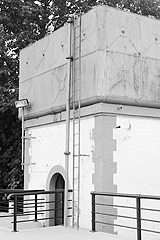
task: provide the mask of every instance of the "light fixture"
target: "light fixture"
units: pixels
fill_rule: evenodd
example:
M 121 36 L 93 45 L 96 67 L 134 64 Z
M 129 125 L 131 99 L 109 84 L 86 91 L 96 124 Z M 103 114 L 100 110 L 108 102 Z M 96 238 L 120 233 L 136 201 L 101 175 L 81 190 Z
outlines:
M 29 107 L 30 105 L 29 101 L 27 100 L 29 99 L 22 99 L 15 102 L 16 109 L 17 108 Z
M 29 101 L 27 100 L 29 99 L 21 99 L 15 102 L 15 104 L 16 108 L 21 109 L 22 123 L 22 138 L 21 136 L 22 142 L 22 161 L 21 159 L 22 163 L 21 161 L 22 170 L 24 170 L 24 167 L 25 163 L 24 164 L 25 155 L 24 157 L 25 151 L 25 144 L 24 139 L 25 141 L 25 136 L 24 121 L 24 108 L 29 107 L 30 105 Z

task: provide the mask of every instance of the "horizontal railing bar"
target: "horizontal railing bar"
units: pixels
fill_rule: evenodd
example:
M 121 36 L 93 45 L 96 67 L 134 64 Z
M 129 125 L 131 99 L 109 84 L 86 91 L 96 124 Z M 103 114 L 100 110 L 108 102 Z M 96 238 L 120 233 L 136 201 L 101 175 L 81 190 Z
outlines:
M 37 210 L 37 214 L 42 212 L 53 211 L 63 210 L 63 208 L 58 208 L 54 209 L 47 209 Z M 24 212 L 21 214 L 17 214 L 17 216 L 24 216 L 27 215 L 25 216 L 30 215 L 27 213 L 35 213 L 35 211 L 27 211 L 29 212 Z
M 32 214 L 28 213 L 30 214 L 25 214 L 21 213 L 23 214 L 18 214 L 15 216 L 19 217 L 30 216 L 34 216 L 36 214 L 32 213 L 34 214 L 30 213 Z
M 160 196 L 146 195 L 140 195 L 141 200 L 142 199 L 155 200 L 160 200 Z
M 25 199 L 21 202 L 31 201 L 35 201 L 35 198 L 31 199 Z M 40 198 L 42 199 L 37 199 L 37 201 L 45 200 L 45 198 Z M 19 200 L 18 201 L 19 203 Z
M 137 228 L 124 225 L 117 224 L 107 223 L 102 222 L 98 221 L 95 221 L 93 222 L 102 224 L 115 226 L 127 228 L 136 230 Z
M 35 211 L 26 211 L 28 212 L 24 212 L 21 214 L 17 214 L 17 216 L 24 216 L 26 214 L 31 213 L 35 213 Z M 37 213 L 40 212 L 44 212 L 44 210 L 38 210 Z
M 37 210 L 37 213 L 40 211 L 44 212 L 51 211 L 63 210 L 63 208 L 58 208 L 54 209 L 47 209 L 41 210 Z
M 151 222 L 160 223 L 160 221 L 151 219 L 145 219 L 141 218 L 141 221 L 146 221 Z
M 8 207 L 0 207 L 0 210 L 8 210 L 10 208 Z
M 35 206 L 28 206 L 27 208 L 27 206 L 21 209 L 31 209 L 29 208 L 33 209 L 34 208 L 35 210 Z M 44 207 L 46 206 L 37 206 L 37 208 Z
M 160 196 L 144 195 L 138 194 L 134 194 L 118 193 L 114 193 L 106 192 L 108 193 L 104 192 L 97 192 L 95 191 L 90 193 L 96 196 L 105 196 L 114 197 L 112 196 L 117 197 L 123 197 L 134 198 L 138 198 L 136 197 L 143 199 L 156 200 L 160 200 Z
M 141 210 L 152 211 L 160 212 L 160 209 L 153 209 L 145 208 L 141 208 Z
M 29 206 L 27 205 L 31 206 L 31 205 L 35 206 L 35 202 L 31 202 L 33 203 L 26 203 L 22 205 L 25 206 Z M 44 202 L 37 202 L 36 204 L 38 205 L 46 203 Z
M 27 219 L 29 220 L 20 220 L 16 221 L 16 223 L 27 222 L 31 221 L 34 222 L 36 220 L 32 219 Z M 37 218 L 37 220 L 41 220 L 50 219 L 55 219 L 56 218 L 55 217 L 48 217 L 44 218 Z M 59 218 L 62 218 L 62 216 L 58 217 L 57 216 L 56 219 Z M 12 223 L 13 223 L 13 222 L 12 221 Z
M 16 189 L 0 189 L 0 194 L 5 194 L 9 193 L 7 194 L 16 193 L 23 193 L 30 192 L 30 193 L 34 192 L 45 191 L 44 189 L 38 190 L 30 190 Z
M 104 215 L 110 216 L 119 217 L 131 219 L 135 219 L 134 220 L 138 218 L 135 217 L 133 217 L 122 215 L 115 214 L 117 215 L 113 214 L 105 213 L 94 212 L 95 214 Z
M 0 215 L 0 219 L 1 218 L 13 217 L 13 214 L 9 214 L 11 215 Z
M 61 201 L 53 201 L 39 202 L 37 200 L 37 207 L 41 207 L 40 203 L 41 204 L 52 203 L 62 203 L 62 199 Z M 25 208 L 30 208 L 35 207 L 35 202 L 31 202 L 33 203 L 26 203 L 22 205 L 25 206 L 29 205 L 29 207 L 22 207 Z M 44 206 L 43 205 L 43 207 L 44 207 Z
M 116 207 L 127 208 L 132 209 L 136 209 L 136 207 L 125 206 L 119 205 L 105 204 L 99 203 L 95 203 L 95 205 L 109 206 Z
M 8 204 L 9 202 L 9 200 L 0 200 L 0 203 L 3 204 Z
M 151 230 L 145 229 L 141 229 L 141 231 L 144 231 L 154 233 L 160 234 L 160 232 L 158 231 Z
M 59 193 L 64 193 L 64 190 L 58 190 L 54 191 L 36 191 L 36 193 L 32 192 L 25 192 L 13 193 L 12 197 L 13 196 L 15 195 L 18 196 L 23 196 L 21 195 L 25 196 L 30 195 L 34 195 L 37 194 L 35 195 L 41 194 L 43 195 L 50 194 L 56 193 L 54 194 Z M 74 192 L 71 190 L 71 189 L 67 191 L 69 192 Z
M 109 193 L 101 192 L 92 192 L 90 193 L 96 196 L 105 196 L 114 197 L 112 196 L 118 197 L 122 197 L 135 198 L 139 197 L 142 195 L 134 194 L 130 194 L 116 193 L 111 193 L 107 192 Z

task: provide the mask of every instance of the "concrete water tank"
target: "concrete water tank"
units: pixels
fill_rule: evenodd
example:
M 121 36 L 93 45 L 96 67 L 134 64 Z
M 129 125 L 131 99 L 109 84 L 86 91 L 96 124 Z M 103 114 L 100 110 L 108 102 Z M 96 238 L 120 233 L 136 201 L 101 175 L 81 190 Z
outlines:
M 82 16 L 81 35 L 81 105 L 84 106 L 100 102 L 112 103 L 151 107 L 155 108 L 160 107 L 160 21 L 155 19 L 112 8 L 105 6 L 98 6 Z M 31 108 L 25 110 L 25 118 L 32 118 L 56 112 L 60 112 L 65 109 L 66 97 L 67 60 L 68 54 L 68 26 L 67 24 L 51 34 L 22 50 L 20 54 L 20 82 L 19 99 L 28 98 L 31 104 Z

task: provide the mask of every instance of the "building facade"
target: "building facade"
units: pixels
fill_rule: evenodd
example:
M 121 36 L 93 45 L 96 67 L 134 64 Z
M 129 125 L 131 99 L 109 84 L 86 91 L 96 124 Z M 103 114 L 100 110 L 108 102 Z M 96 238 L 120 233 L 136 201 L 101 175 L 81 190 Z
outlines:
M 65 164 L 66 120 L 66 95 L 68 71 L 68 56 L 70 50 L 74 57 L 71 66 L 71 79 L 73 83 L 76 76 L 76 67 L 82 69 L 79 78 L 81 82 L 80 95 L 80 150 L 81 154 L 80 161 L 80 227 L 91 229 L 91 191 L 111 192 L 116 193 L 160 194 L 159 182 L 160 152 L 159 144 L 160 136 L 160 73 L 160 21 L 103 6 L 100 6 L 81 16 L 81 26 L 77 28 L 79 19 L 74 19 L 69 33 L 67 24 L 50 35 L 21 51 L 20 58 L 20 99 L 27 98 L 31 104 L 31 108 L 25 109 L 25 134 L 27 139 L 25 143 L 25 160 L 24 171 L 25 189 L 41 189 L 52 190 L 65 188 L 66 175 Z M 73 188 L 73 120 L 74 114 L 72 106 L 73 98 L 71 85 L 70 135 L 69 140 L 70 145 L 69 166 L 69 189 Z M 120 228 L 112 226 L 98 226 L 102 230 L 117 233 L 121 232 Z M 121 223 L 120 219 L 113 217 L 108 219 L 110 223 Z M 120 214 L 121 210 L 112 207 L 111 212 Z M 81 49 L 81 55 L 76 56 L 76 47 Z M 67 49 L 69 40 L 71 38 L 71 49 Z M 75 32 L 80 30 L 81 37 Z M 109 203 L 114 203 L 112 198 Z M 76 39 L 80 40 L 77 44 Z

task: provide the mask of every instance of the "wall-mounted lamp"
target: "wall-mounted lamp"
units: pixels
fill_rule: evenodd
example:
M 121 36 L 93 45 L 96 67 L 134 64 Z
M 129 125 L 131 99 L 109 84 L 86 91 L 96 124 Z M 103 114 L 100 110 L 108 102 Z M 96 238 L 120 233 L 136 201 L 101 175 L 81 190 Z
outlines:
M 22 171 L 24 168 L 24 151 L 25 153 L 24 147 L 25 143 L 24 145 L 25 138 L 24 125 L 24 108 L 29 107 L 30 105 L 29 101 L 27 100 L 29 99 L 22 99 L 15 102 L 16 109 L 17 107 L 18 109 L 21 108 L 22 112 L 22 139 L 21 137 L 22 141 L 22 161 L 21 159 L 22 163 L 21 161 Z
M 30 105 L 29 101 L 27 100 L 29 99 L 22 99 L 15 102 L 15 104 L 16 108 L 20 108 L 29 107 Z

